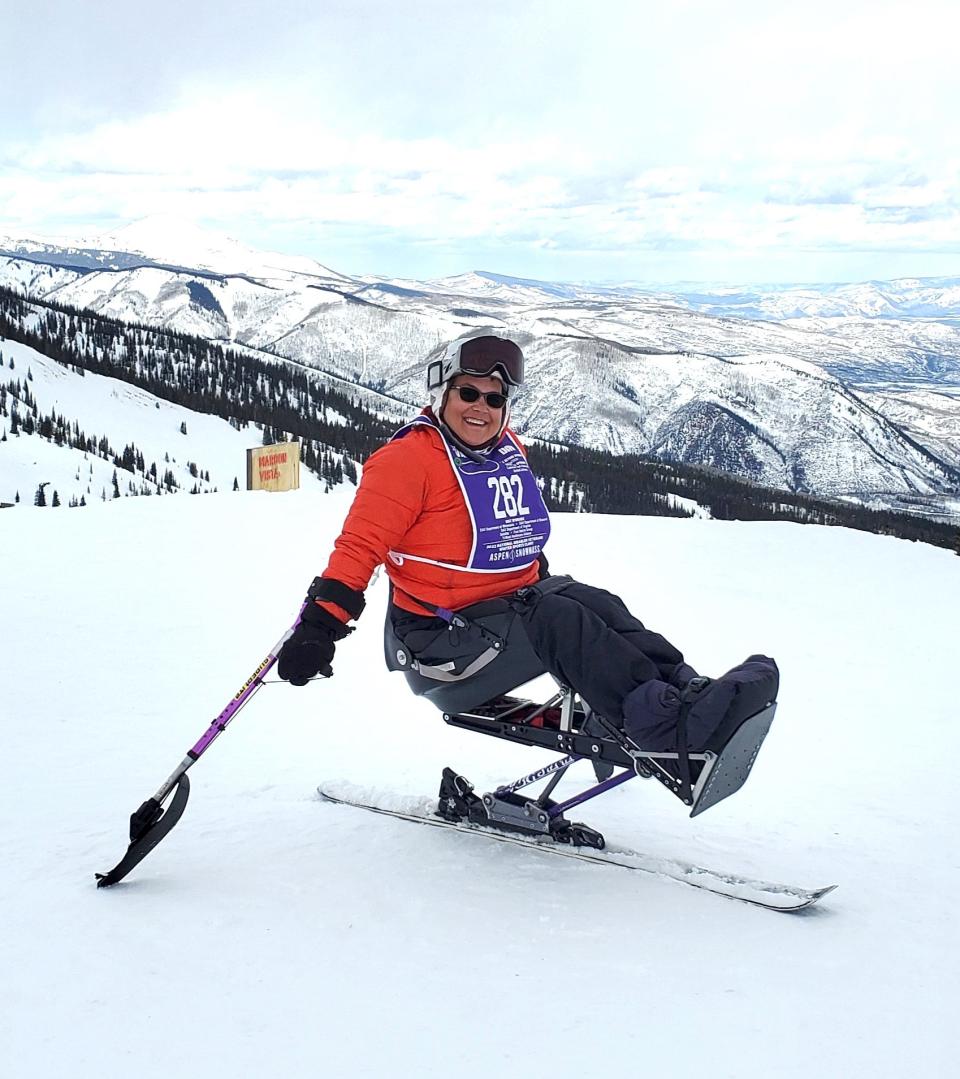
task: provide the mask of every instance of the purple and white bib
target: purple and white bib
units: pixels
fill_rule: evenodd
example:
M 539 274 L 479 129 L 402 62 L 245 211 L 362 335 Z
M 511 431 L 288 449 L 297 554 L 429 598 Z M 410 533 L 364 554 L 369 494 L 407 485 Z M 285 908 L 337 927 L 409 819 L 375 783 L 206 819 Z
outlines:
M 407 559 L 448 568 L 492 573 L 511 572 L 527 567 L 536 561 L 550 534 L 549 514 L 534 476 L 519 445 L 510 432 L 504 432 L 497 444 L 483 454 L 483 460 L 477 461 L 450 444 L 431 420 L 423 415 L 396 432 L 393 439 L 401 438 L 417 425 L 425 424 L 437 430 L 462 493 L 473 531 L 473 542 L 465 567 L 393 551 L 388 556 L 397 566 Z

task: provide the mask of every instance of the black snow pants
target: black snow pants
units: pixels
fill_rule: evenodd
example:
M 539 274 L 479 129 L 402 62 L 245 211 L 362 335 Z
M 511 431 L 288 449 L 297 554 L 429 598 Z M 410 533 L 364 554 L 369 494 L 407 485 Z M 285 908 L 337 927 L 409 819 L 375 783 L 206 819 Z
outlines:
M 549 672 L 574 689 L 596 710 L 611 721 L 622 723 L 624 699 L 640 684 L 656 678 L 668 683 L 684 664 L 682 653 L 661 635 L 650 630 L 628 610 L 621 598 L 605 590 L 574 581 L 562 589 L 538 596 L 535 585 L 530 591 L 530 601 L 519 606 L 519 613 L 534 650 Z
M 624 723 L 624 699 L 639 685 L 655 678 L 669 683 L 681 673 L 686 681 L 696 673 L 684 664 L 682 653 L 662 636 L 650 630 L 631 614 L 618 595 L 572 580 L 555 590 L 532 586 L 505 598 L 517 610 L 533 649 L 548 671 L 578 692 L 596 710 L 614 723 Z M 441 618 L 415 615 L 393 605 L 390 616 L 397 634 L 415 654 L 423 649 L 429 650 L 448 626 Z

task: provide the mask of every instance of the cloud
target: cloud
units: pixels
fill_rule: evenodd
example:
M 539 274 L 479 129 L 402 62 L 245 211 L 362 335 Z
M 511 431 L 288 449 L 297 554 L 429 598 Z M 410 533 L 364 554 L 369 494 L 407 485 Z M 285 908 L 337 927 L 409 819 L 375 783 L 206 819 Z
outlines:
M 908 21 L 883 2 L 833 5 L 811 0 L 802 17 L 767 4 L 690 2 L 663 8 L 610 0 L 599 13 L 568 0 L 490 1 L 482 11 L 429 0 L 401 10 L 385 2 L 213 1 L 198 10 L 173 0 L 147 24 L 130 6 L 113 19 L 85 22 L 73 7 L 39 1 L 12 34 L 5 78 L 29 85 L 31 105 L 1 112 L 7 136 L 0 145 L 0 227 L 5 231 L 112 224 L 161 211 L 208 222 L 251 241 L 305 250 L 334 265 L 339 257 L 372 272 L 415 273 L 423 260 L 389 264 L 409 250 L 442 250 L 464 270 L 491 252 L 565 267 L 564 257 L 656 267 L 650 252 L 781 260 L 794 251 L 888 250 L 892 244 L 931 254 L 956 250 L 960 150 L 951 111 L 960 83 L 947 35 L 927 32 L 949 9 L 917 0 Z M 28 64 L 26 43 L 48 23 L 43 78 Z

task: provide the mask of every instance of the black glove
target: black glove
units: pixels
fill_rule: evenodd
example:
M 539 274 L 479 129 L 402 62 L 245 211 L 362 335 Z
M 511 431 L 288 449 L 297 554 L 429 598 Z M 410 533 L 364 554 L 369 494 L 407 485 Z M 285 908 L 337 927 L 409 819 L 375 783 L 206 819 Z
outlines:
M 333 674 L 331 664 L 335 651 L 335 642 L 346 636 L 352 630 L 310 599 L 304 609 L 299 623 L 280 650 L 277 669 L 279 677 L 296 686 L 306 685 L 309 680 L 319 674 L 329 677 Z

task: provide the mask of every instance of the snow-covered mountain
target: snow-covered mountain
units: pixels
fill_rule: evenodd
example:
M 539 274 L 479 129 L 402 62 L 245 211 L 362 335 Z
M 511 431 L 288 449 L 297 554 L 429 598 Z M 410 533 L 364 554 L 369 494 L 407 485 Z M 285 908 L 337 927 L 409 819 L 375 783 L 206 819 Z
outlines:
M 270 681 L 191 771 L 192 796 L 180 823 L 120 886 L 98 891 L 93 880 L 126 850 L 128 815 L 158 788 L 292 621 L 307 584 L 322 567 L 346 507 L 343 489 L 328 496 L 247 494 L 98 502 L 82 513 L 0 510 L 5 577 L 0 606 L 4 634 L 0 745 L 7 766 L 0 806 L 0 1058 L 9 1077 L 91 1079 L 117 1073 L 151 1079 L 207 1073 L 284 1079 L 549 1075 L 561 1079 L 644 1072 L 677 1079 L 715 1075 L 751 1079 L 946 1079 L 956 1071 L 958 980 L 955 768 L 960 728 L 939 672 L 956 668 L 957 556 L 886 537 L 799 525 L 566 515 L 556 520 L 548 551 L 554 567 L 619 592 L 645 622 L 679 643 L 692 663 L 712 674 L 759 650 L 775 655 L 784 673 L 777 717 L 744 789 L 694 820 L 659 783 L 632 781 L 571 814 L 604 832 L 609 844 L 752 877 L 840 887 L 806 916 L 771 913 L 642 874 L 585 864 L 318 803 L 316 784 L 349 781 L 397 798 L 435 795 L 443 766 L 454 766 L 486 792 L 557 757 L 453 728 L 382 665 L 383 580 L 373 587 L 356 633 L 336 646 L 335 678 L 299 689 Z M 574 789 L 580 764 L 557 790 Z
M 716 315 L 775 320 L 811 317 L 845 317 L 876 319 L 908 319 L 927 318 L 960 320 L 960 277 L 934 277 L 930 278 L 909 278 L 848 284 L 806 286 L 798 285 L 762 286 L 754 288 L 689 288 L 679 285 L 676 292 L 691 309 Z
M 0 251 L 20 255 L 34 261 L 86 270 L 121 270 L 143 265 L 186 268 L 219 276 L 249 276 L 263 282 L 281 282 L 309 278 L 350 282 L 348 278 L 307 257 L 257 251 L 237 241 L 167 215 L 154 215 L 97 236 L 67 240 L 0 237 Z
M 701 313 L 684 296 L 642 295 L 628 288 L 596 290 L 475 273 L 432 283 L 345 277 L 309 260 L 259 254 L 229 241 L 150 222 L 71 248 L 30 241 L 0 241 L 0 282 L 60 303 L 244 346 L 287 358 L 419 405 L 424 359 L 437 345 L 470 329 L 487 328 L 517 336 L 529 356 L 531 377 L 515 408 L 519 425 L 528 435 L 620 452 L 648 453 L 730 471 L 772 486 L 895 506 L 908 501 L 935 514 L 960 488 L 960 447 L 954 440 L 960 417 L 960 329 L 943 322 L 812 318 L 774 323 Z M 926 386 L 943 389 L 935 431 L 901 398 Z M 896 419 L 908 412 L 912 417 L 908 433 Z

